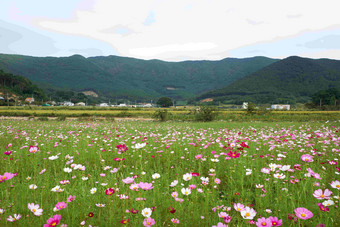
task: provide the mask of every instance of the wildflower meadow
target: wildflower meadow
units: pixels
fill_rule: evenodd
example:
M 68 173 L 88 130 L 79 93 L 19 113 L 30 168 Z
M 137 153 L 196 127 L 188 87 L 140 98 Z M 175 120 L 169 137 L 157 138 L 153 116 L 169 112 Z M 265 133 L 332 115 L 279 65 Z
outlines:
M 3 120 L 0 125 L 0 226 L 121 226 L 267 226 L 340 226 L 339 198 L 340 192 L 340 123 L 335 121 L 320 123 L 239 123 L 217 122 L 210 123 L 158 122 L 130 122 L 90 121 L 86 122 L 72 121 L 9 121 Z

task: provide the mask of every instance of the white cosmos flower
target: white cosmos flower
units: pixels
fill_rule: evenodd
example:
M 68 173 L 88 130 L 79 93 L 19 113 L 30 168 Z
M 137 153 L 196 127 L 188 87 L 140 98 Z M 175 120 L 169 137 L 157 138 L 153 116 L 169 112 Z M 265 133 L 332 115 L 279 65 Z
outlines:
M 187 188 L 182 188 L 181 191 L 183 195 L 187 195 L 191 194 L 191 189 Z
M 72 172 L 72 169 L 67 167 L 62 170 L 67 173 L 68 173 Z
M 188 181 L 192 179 L 192 174 L 191 173 L 187 173 L 183 175 L 183 180 Z
M 88 177 L 82 177 L 83 182 L 84 181 L 88 180 Z
M 332 200 L 327 200 L 322 203 L 324 206 L 329 206 L 334 205 L 334 201 Z
M 56 192 L 62 192 L 65 190 L 61 188 L 60 187 L 58 184 L 57 186 L 51 189 L 51 191 Z
M 178 180 L 174 180 L 170 185 L 170 187 L 174 187 L 178 184 Z
M 156 173 L 151 176 L 153 177 L 151 178 L 156 179 L 160 178 L 160 174 Z
M 144 208 L 141 213 L 144 217 L 148 217 L 147 218 L 151 216 L 152 212 L 153 211 L 149 208 Z
M 277 173 L 273 175 L 275 177 L 273 178 L 284 179 L 286 176 L 285 175 L 280 173 Z
M 33 189 L 31 190 L 37 189 L 37 185 L 33 184 L 31 184 L 30 186 L 29 184 L 29 189 Z
M 290 165 L 285 165 L 281 167 L 280 170 L 282 171 L 286 171 L 290 169 Z
M 59 156 L 55 155 L 57 156 L 51 156 L 50 155 L 49 160 L 54 160 L 59 158 Z
M 91 194 L 95 194 L 97 190 L 97 188 L 92 188 L 90 191 Z
M 131 148 L 138 149 L 142 148 L 146 146 L 146 143 L 139 143 L 135 144 L 135 146 L 131 146 L 133 147 Z

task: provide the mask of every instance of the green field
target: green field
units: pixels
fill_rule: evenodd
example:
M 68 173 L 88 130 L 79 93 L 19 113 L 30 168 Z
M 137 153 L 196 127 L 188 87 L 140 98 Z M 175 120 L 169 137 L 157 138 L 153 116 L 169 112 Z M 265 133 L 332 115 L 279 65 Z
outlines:
M 1 158 L 0 163 L 0 179 L 4 179 L 5 173 L 17 173 L 10 179 L 1 181 L 0 186 L 0 226 L 42 226 L 50 218 L 56 215 L 61 218 L 57 225 L 78 226 L 84 221 L 86 226 L 115 226 L 123 224 L 130 226 L 169 226 L 179 222 L 179 226 L 211 226 L 224 223 L 230 226 L 250 226 L 273 217 L 282 222 L 282 226 L 315 226 L 320 223 L 329 226 L 339 226 L 339 179 L 340 121 L 300 123 L 296 122 L 224 122 L 201 123 L 177 122 L 162 123 L 154 122 L 128 122 L 118 123 L 110 121 L 18 121 L 2 120 L 0 127 Z M 43 209 L 42 215 L 38 216 L 27 205 L 32 203 L 37 204 Z M 313 213 L 313 217 L 303 218 L 296 208 L 305 208 Z M 312 155 L 313 162 L 302 161 L 302 157 L 307 154 Z M 9 217 L 15 214 L 20 214 L 21 218 L 14 221 Z M 318 193 L 318 188 L 326 195 L 322 198 L 314 195 Z M 153 185 L 146 191 L 141 182 Z M 70 196 L 76 196 L 73 202 L 66 202 Z M 145 213 L 150 208 L 152 213 L 149 219 Z M 236 211 L 235 206 L 245 206 L 240 211 Z M 108 195 L 104 192 L 110 188 L 113 194 Z M 67 204 L 66 208 L 59 208 L 60 204 Z M 60 186 L 59 192 L 50 191 Z M 329 211 L 322 211 L 320 207 L 329 208 Z M 127 150 L 121 149 L 117 145 L 125 146 Z M 332 192 L 330 196 L 326 193 L 326 189 Z M 97 191 L 92 194 L 93 187 Z

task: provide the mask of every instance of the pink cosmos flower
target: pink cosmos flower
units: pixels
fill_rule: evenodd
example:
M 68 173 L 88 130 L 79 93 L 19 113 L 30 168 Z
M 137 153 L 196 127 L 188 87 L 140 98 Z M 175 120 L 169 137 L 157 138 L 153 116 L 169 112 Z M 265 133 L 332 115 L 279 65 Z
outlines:
M 134 184 L 136 183 L 132 184 L 131 184 L 129 188 L 132 190 L 137 191 L 138 191 L 139 186 L 137 185 L 139 184 Z
M 149 190 L 153 189 L 152 183 L 148 183 L 140 182 L 138 185 L 138 187 L 144 190 Z
M 213 181 L 217 184 L 220 184 L 221 182 L 222 181 L 218 178 L 217 178 Z
M 4 175 L 0 175 L 0 183 L 4 182 L 4 181 L 12 179 L 14 176 L 17 176 L 17 173 L 12 174 L 12 173 L 5 172 Z
M 39 150 L 38 146 L 30 146 L 29 149 L 30 154 L 31 153 L 35 153 L 39 151 Z
M 263 217 L 262 218 L 258 218 L 256 224 L 257 227 L 263 227 L 263 226 L 267 227 L 271 227 L 272 225 L 272 224 L 269 218 L 267 219 Z
M 10 215 L 9 216 L 7 219 L 7 221 L 12 222 L 19 220 L 22 216 L 21 214 L 14 214 L 13 217 Z
M 129 184 L 133 182 L 134 182 L 134 178 L 130 177 L 128 177 L 124 179 L 121 180 L 126 184 Z
M 225 212 L 221 212 L 217 215 L 221 218 L 223 218 L 223 219 L 228 217 L 229 215 Z
M 200 154 L 199 154 L 194 157 L 197 159 L 201 159 L 203 156 Z
M 57 210 L 59 210 L 63 209 L 67 207 L 67 203 L 63 202 L 58 202 L 55 206 Z
M 244 209 L 244 205 L 239 203 L 236 204 L 235 202 L 234 207 L 235 210 L 240 212 L 241 211 Z
M 191 189 L 191 190 L 196 188 L 196 185 L 189 185 L 189 189 Z
M 44 224 L 44 226 L 42 227 L 54 227 L 58 225 L 61 219 L 61 215 L 54 215 L 54 216 L 48 219 L 47 222 L 49 224 Z
M 229 226 L 220 222 L 216 225 L 211 226 L 214 227 L 227 227 Z
M 76 196 L 74 196 L 70 195 L 67 199 L 67 202 L 71 202 L 75 200 Z
M 278 220 L 278 218 L 276 217 L 269 216 L 271 217 L 267 218 L 271 221 L 272 226 L 281 226 L 282 224 L 282 219 Z
M 319 190 L 315 190 L 313 194 L 314 197 L 321 200 L 322 199 L 329 199 L 331 194 L 333 193 L 330 190 L 326 189 L 325 190 L 323 193 L 322 189 L 317 189 Z
M 145 219 L 144 218 L 143 224 L 145 227 L 149 227 L 155 224 L 155 220 L 150 217 L 149 217 Z
M 298 218 L 306 220 L 307 219 L 309 219 L 313 217 L 313 213 L 307 209 L 305 208 L 300 207 L 298 208 L 297 208 L 293 211 L 295 211 L 295 214 Z
M 305 154 L 301 156 L 301 160 L 307 162 L 313 162 L 313 156 L 308 154 Z
M 171 222 L 175 224 L 179 224 L 180 223 L 178 219 L 173 218 L 172 217 Z

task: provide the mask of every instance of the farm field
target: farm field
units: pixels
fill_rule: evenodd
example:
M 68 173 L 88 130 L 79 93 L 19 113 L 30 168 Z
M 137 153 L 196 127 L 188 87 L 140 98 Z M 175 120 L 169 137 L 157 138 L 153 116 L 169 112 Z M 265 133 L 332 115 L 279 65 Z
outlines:
M 148 122 L 76 121 L 20 121 L 0 120 L 0 226 L 117 226 L 121 225 L 134 226 L 306 226 L 340 226 L 339 202 L 340 198 L 340 122 L 334 120 L 318 122 L 232 122 L 222 121 L 207 123 L 181 122 Z

